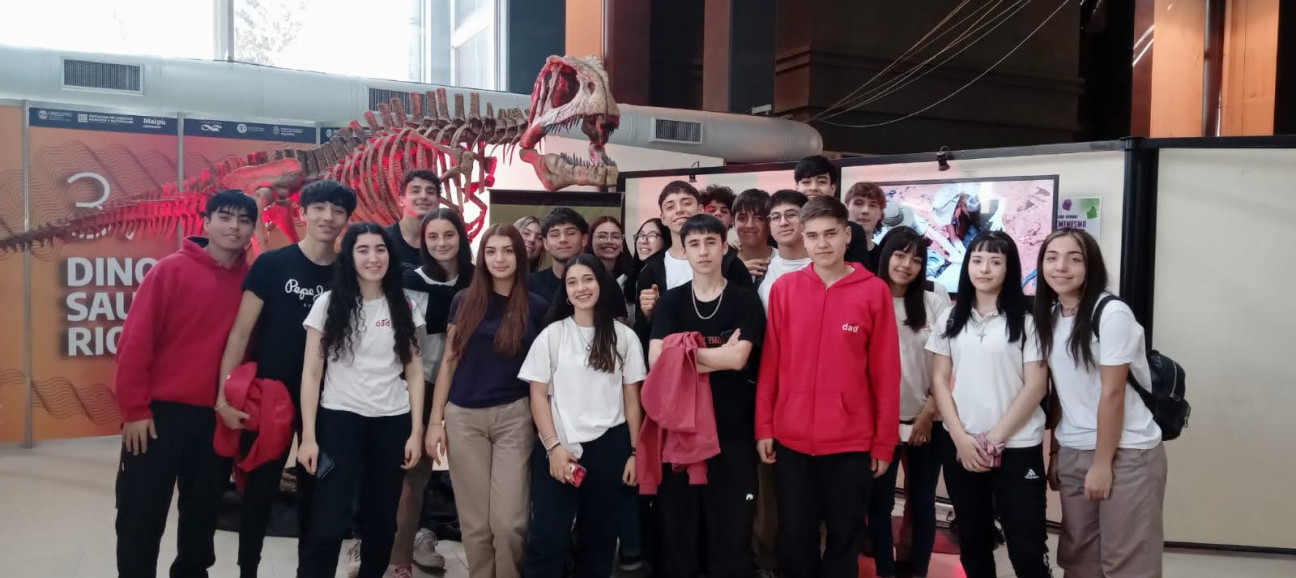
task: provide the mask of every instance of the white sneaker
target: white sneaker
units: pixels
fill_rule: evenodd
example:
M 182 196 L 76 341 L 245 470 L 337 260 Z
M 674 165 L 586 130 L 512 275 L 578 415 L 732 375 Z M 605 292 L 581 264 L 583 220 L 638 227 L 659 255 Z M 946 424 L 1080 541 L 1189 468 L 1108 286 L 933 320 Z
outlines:
M 361 541 L 356 539 L 346 553 L 345 557 L 342 564 L 346 575 L 350 578 L 357 578 L 360 570 L 361 558 Z
M 384 574 L 382 578 L 412 578 L 412 569 L 411 565 L 406 564 L 404 565 L 390 565 Z
M 436 546 L 438 541 L 433 531 L 425 528 L 419 530 L 415 536 L 412 557 L 414 562 L 423 567 L 431 569 L 443 569 L 445 566 L 445 557 L 436 551 Z

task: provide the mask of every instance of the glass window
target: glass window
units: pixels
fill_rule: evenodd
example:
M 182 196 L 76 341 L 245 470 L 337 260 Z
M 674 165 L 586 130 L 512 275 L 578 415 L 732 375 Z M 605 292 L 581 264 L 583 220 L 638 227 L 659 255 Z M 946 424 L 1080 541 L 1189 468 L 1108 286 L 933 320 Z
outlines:
M 347 0 L 235 0 L 234 29 L 234 58 L 240 61 L 289 68 L 364 77 L 408 81 L 422 81 L 421 50 L 410 43 L 411 37 L 421 37 L 422 12 L 419 3 L 408 0 L 370 0 L 363 4 Z
M 456 86 L 483 89 L 498 89 L 497 42 L 497 0 L 451 0 L 452 12 L 455 25 L 451 31 L 449 40 L 453 63 L 451 83 Z
M 500 88 L 499 48 L 502 38 L 499 22 L 504 0 L 320 0 L 102 0 L 25 0 L 6 7 L 5 17 L 0 19 L 0 43 L 49 49 L 199 59 L 224 58 L 216 55 L 218 39 L 233 37 L 232 58 L 239 62 L 368 78 L 441 84 L 491 90 Z M 232 6 L 232 30 L 218 27 L 217 8 Z
M 78 0 L 5 1 L 4 15 L 0 20 L 0 42 L 11 45 L 60 50 L 204 59 L 212 59 L 215 43 L 215 0 L 134 0 L 128 1 Z

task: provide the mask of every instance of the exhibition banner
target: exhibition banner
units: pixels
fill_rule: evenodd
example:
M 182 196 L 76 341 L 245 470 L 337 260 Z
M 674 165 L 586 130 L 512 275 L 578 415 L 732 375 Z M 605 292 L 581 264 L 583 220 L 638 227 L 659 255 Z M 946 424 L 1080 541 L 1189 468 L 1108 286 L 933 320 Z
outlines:
M 249 154 L 264 153 L 273 161 L 275 150 L 304 149 L 316 148 L 317 131 L 314 125 L 307 123 L 263 123 L 224 119 L 191 118 L 186 116 L 183 120 L 184 158 L 183 163 L 185 179 L 195 178 L 205 169 L 216 175 L 217 168 L 229 159 L 246 159 Z M 271 249 L 286 246 L 289 242 L 286 236 L 277 229 L 271 232 L 269 245 Z M 298 225 L 299 233 L 305 230 Z
M 120 431 L 121 419 L 113 389 L 116 347 L 131 301 L 143 278 L 158 260 L 179 248 L 174 235 L 145 238 L 129 233 L 109 236 L 89 234 L 70 242 L 56 241 L 31 249 L 30 292 L 31 332 L 27 339 L 32 353 L 33 423 L 35 440 L 115 434 Z M 164 186 L 177 180 L 178 143 L 176 118 L 33 107 L 29 111 L 29 190 L 32 228 L 95 211 L 122 200 L 157 198 Z
M 0 295 L 4 299 L 7 312 L 0 320 L 0 444 L 19 442 L 24 439 L 26 406 L 26 377 L 25 358 L 26 338 L 24 316 L 19 305 L 23 296 L 23 252 L 0 253 Z M 24 231 L 23 217 L 22 107 L 17 104 L 0 106 L 0 236 L 8 237 Z

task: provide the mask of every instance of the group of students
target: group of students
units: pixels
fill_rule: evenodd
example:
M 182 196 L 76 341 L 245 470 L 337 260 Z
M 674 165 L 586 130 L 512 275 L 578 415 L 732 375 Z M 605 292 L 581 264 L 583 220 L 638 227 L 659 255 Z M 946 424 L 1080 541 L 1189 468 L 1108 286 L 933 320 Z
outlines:
M 243 493 L 238 563 L 244 576 L 256 576 L 270 508 L 290 453 L 284 438 L 299 437 L 296 458 L 309 475 L 298 478 L 300 577 L 333 577 L 344 539 L 355 529 L 359 577 L 410 576 L 413 563 L 435 567 L 435 535 L 418 527 L 423 493 L 434 465 L 447 458 L 471 577 L 610 577 L 619 542 L 622 560 L 643 556 L 658 577 L 751 576 L 758 568 L 790 577 L 857 576 L 859 554 L 868 535 L 879 576 L 927 576 L 936 529 L 936 489 L 941 469 L 957 516 L 963 570 L 972 578 L 995 576 L 995 520 L 1000 522 L 1017 576 L 1049 576 L 1045 518 L 1046 477 L 1062 493 L 1063 519 L 1059 561 L 1070 577 L 1160 576 L 1166 462 L 1158 427 L 1125 378 L 1148 376 L 1142 329 L 1118 299 L 1093 315 L 1106 294 L 1106 271 L 1097 243 L 1083 231 L 1057 230 L 1041 246 L 1035 305 L 1024 295 L 1018 247 L 1004 232 L 983 232 L 966 247 L 956 300 L 926 280 L 928 238 L 902 226 L 875 240 L 886 198 L 874 185 L 857 185 L 839 202 L 837 168 L 824 157 L 808 157 L 795 168 L 795 190 L 730 192 L 671 181 L 657 198 L 661 216 L 644 222 L 629 248 L 622 223 L 606 216 L 591 224 L 567 207 L 484 230 L 474 260 L 460 214 L 439 206 L 440 180 L 428 171 L 410 171 L 402 181 L 402 220 L 389 228 L 349 221 L 355 194 L 334 180 L 311 183 L 299 195 L 306 232 L 302 242 L 262 254 L 249 269 L 243 254 L 258 218 L 256 205 L 238 190 L 214 194 L 204 213 L 205 238 L 191 238 L 150 272 L 137 294 L 119 345 L 117 390 L 126 421 L 117 489 L 119 575 L 153 576 L 172 491 L 180 485 L 178 551 L 171 576 L 204 576 L 213 562 L 216 507 L 233 470 Z M 891 526 L 898 466 L 903 461 L 910 540 L 894 545 Z M 1045 406 L 1060 412 L 1047 471 L 1044 462 Z M 238 451 L 216 450 L 232 431 Z M 255 371 L 254 388 L 234 378 Z

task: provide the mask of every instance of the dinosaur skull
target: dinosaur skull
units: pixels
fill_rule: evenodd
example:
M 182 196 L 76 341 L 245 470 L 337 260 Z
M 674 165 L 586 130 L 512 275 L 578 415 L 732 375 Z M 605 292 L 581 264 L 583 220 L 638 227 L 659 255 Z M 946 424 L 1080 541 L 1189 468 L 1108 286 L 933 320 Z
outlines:
M 615 187 L 618 175 L 616 164 L 607 156 L 604 148 L 611 134 L 618 127 L 620 119 L 619 110 L 609 91 L 607 75 L 597 59 L 550 56 L 537 79 L 528 116 L 528 128 L 520 140 L 522 160 L 532 165 L 547 190 L 558 190 L 574 184 L 601 187 Z M 590 140 L 588 160 L 565 154 L 541 154 L 535 149 L 546 135 L 578 124 Z

